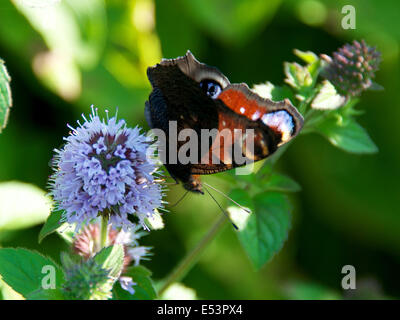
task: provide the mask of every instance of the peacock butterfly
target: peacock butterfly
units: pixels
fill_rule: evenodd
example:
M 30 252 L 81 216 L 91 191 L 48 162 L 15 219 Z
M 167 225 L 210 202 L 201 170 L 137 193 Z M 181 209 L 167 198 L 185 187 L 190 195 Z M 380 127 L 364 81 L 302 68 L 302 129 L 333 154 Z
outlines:
M 165 146 L 166 157 L 163 162 L 170 175 L 177 181 L 181 181 L 186 190 L 203 193 L 200 175 L 216 173 L 238 167 L 245 164 L 225 156 L 224 152 L 219 153 L 220 163 L 215 163 L 209 153 L 205 154 L 203 150 L 197 150 L 197 161 L 189 163 L 177 160 L 177 163 L 171 160 L 185 143 L 171 134 L 171 123 L 175 123 L 177 132 L 190 128 L 200 137 L 203 129 L 224 131 L 246 130 L 251 129 L 253 133 L 253 149 L 249 152 L 243 144 L 241 149 L 244 156 L 252 161 L 257 161 L 265 158 L 272 154 L 281 146 L 289 141 L 299 133 L 303 124 L 303 119 L 301 115 L 288 99 L 276 102 L 263 98 L 251 90 L 245 83 L 237 84 L 231 84 L 227 78 L 216 68 L 200 63 L 189 50 L 185 56 L 174 59 L 164 59 L 159 63 L 147 69 L 147 75 L 152 87 L 152 91 L 145 105 L 145 116 L 150 128 L 162 130 L 169 142 Z M 216 138 L 210 138 L 210 149 L 214 148 Z M 223 143 L 218 142 L 217 148 L 225 149 L 225 139 Z M 170 146 L 171 141 L 175 144 L 176 150 Z M 234 137 L 232 144 L 237 142 Z

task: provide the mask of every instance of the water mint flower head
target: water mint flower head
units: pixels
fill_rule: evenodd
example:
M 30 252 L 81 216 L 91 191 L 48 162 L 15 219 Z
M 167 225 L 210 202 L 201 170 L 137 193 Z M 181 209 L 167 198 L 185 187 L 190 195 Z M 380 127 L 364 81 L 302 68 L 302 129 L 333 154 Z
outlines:
M 77 223 L 77 230 L 84 224 L 93 221 L 96 217 L 104 215 L 108 216 L 113 226 L 127 228 L 134 226 L 129 217 L 137 217 L 142 226 L 146 228 L 145 219 L 152 216 L 155 209 L 162 206 L 162 186 L 156 182 L 157 167 L 145 157 L 151 146 L 138 127 L 132 129 L 127 127 L 124 120 L 118 120 L 114 117 L 101 120 L 97 112 L 92 106 L 92 112 L 88 120 L 83 116 L 85 121 L 76 128 L 69 126 L 72 131 L 68 137 L 64 138 L 66 143 L 60 150 L 55 149 L 56 154 L 53 162 L 54 172 L 50 179 L 51 194 L 55 201 L 58 208 L 64 211 L 63 220 L 69 223 Z
M 355 41 L 351 44 L 346 44 L 336 52 L 333 53 L 333 58 L 326 55 L 321 55 L 321 58 L 327 62 L 327 66 L 322 71 L 322 75 L 332 83 L 341 94 L 355 96 L 360 95 L 362 91 L 380 86 L 373 83 L 372 79 L 373 79 L 381 61 L 381 53 L 374 47 L 369 47 L 363 39 L 361 42 Z

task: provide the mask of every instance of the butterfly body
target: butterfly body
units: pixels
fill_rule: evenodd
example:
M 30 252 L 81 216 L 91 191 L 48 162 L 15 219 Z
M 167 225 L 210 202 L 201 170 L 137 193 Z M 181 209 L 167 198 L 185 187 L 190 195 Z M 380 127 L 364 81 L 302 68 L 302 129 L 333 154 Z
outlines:
M 206 153 L 202 150 L 198 150 L 197 160 L 193 163 L 182 163 L 179 159 L 172 161 L 178 151 L 185 143 L 171 135 L 171 122 L 176 123 L 177 134 L 186 128 L 194 131 L 198 137 L 202 137 L 202 131 L 217 129 L 219 133 L 224 130 L 235 137 L 235 129 L 244 132 L 250 129 L 254 131 L 254 149 L 251 153 L 244 149 L 243 154 L 252 161 L 257 161 L 265 158 L 273 153 L 283 144 L 287 142 L 299 132 L 302 126 L 303 120 L 301 116 L 288 100 L 277 102 L 262 98 L 250 90 L 246 84 L 231 84 L 227 78 L 217 69 L 198 62 L 189 51 L 185 56 L 174 59 L 165 59 L 155 66 L 148 68 L 147 74 L 153 88 L 145 107 L 145 116 L 150 127 L 154 129 L 160 129 L 165 133 L 167 141 L 172 142 L 176 149 L 167 142 L 165 148 L 166 157 L 164 164 L 171 176 L 177 181 L 181 181 L 187 190 L 202 193 L 201 175 L 216 173 L 244 165 L 224 151 L 228 147 L 224 139 L 210 139 L 210 148 Z M 219 160 L 216 164 L 213 158 L 217 152 Z

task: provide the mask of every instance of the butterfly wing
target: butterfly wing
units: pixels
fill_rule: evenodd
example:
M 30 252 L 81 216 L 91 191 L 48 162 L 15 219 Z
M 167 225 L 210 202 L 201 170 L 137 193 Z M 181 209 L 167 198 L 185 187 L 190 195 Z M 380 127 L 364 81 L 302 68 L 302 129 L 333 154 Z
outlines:
M 151 128 L 161 129 L 165 133 L 168 143 L 165 144 L 165 165 L 171 176 L 184 182 L 192 179 L 194 175 L 199 175 L 215 173 L 241 166 L 251 161 L 258 161 L 272 154 L 277 148 L 291 139 L 300 131 L 303 121 L 301 116 L 288 100 L 277 102 L 262 98 L 250 90 L 246 84 L 230 84 L 229 80 L 217 69 L 198 62 L 189 51 L 186 55 L 177 59 L 163 60 L 155 66 L 148 68 L 147 74 L 153 88 L 145 108 L 146 119 Z M 178 156 L 182 148 L 191 137 L 186 140 L 179 139 L 179 135 L 185 129 L 192 129 L 200 139 L 197 149 L 190 152 L 197 151 L 195 160 L 184 164 Z M 217 99 L 211 99 L 199 85 L 205 79 L 210 79 L 219 84 L 222 90 Z M 240 145 L 241 155 L 245 157 L 246 161 L 238 161 L 232 152 L 235 144 Z M 246 137 L 249 128 L 252 133 L 253 148 L 248 148 Z M 223 134 L 211 135 L 203 139 L 202 133 L 204 129 L 208 132 L 218 132 Z M 176 128 L 170 125 L 170 121 L 176 122 Z

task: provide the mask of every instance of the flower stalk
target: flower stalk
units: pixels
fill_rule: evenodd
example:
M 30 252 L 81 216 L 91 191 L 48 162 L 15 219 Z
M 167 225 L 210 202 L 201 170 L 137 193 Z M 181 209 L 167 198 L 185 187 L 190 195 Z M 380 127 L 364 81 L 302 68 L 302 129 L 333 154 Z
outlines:
M 159 297 L 174 283 L 179 281 L 189 272 L 193 265 L 197 262 L 204 250 L 212 241 L 222 228 L 227 220 L 226 215 L 221 215 L 214 224 L 208 232 L 200 241 L 183 259 L 171 273 L 167 277 L 163 282 L 161 287 L 158 292 Z
M 109 223 L 108 215 L 103 215 L 102 218 L 101 225 L 100 244 L 101 248 L 103 248 L 108 246 L 108 221 Z

